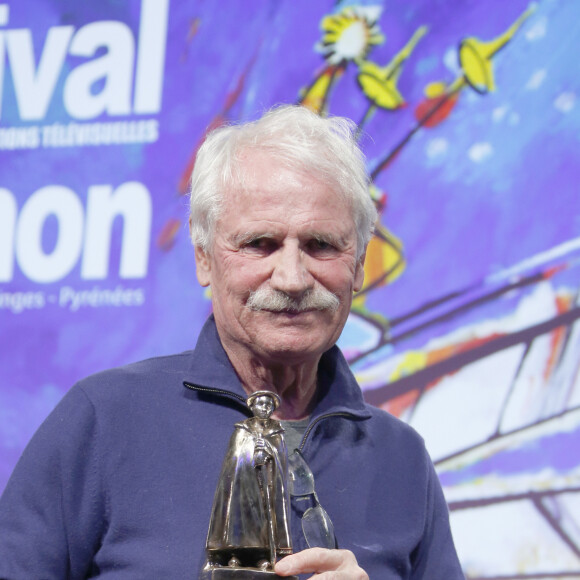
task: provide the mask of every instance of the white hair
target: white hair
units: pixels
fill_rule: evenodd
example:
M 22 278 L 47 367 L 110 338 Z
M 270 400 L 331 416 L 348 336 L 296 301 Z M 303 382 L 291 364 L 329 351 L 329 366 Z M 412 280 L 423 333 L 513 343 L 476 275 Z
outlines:
M 223 206 L 223 192 L 244 182 L 243 154 L 253 151 L 264 152 L 282 162 L 289 168 L 298 172 L 306 173 L 328 184 L 351 205 L 357 233 L 357 258 L 361 257 L 372 235 L 378 214 L 369 194 L 370 181 L 365 166 L 365 158 L 355 139 L 355 125 L 351 120 L 340 117 L 323 118 L 302 106 L 284 105 L 268 111 L 257 121 L 222 127 L 210 132 L 198 151 L 191 179 L 190 210 L 192 243 L 211 253 L 215 228 Z

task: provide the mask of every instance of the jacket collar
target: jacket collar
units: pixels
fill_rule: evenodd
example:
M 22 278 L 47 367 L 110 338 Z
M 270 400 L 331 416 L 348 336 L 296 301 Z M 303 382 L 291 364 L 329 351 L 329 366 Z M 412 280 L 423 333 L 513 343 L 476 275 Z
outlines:
M 313 419 L 323 415 L 338 413 L 348 414 L 361 419 L 370 418 L 370 413 L 363 399 L 361 390 L 338 346 L 334 346 L 324 353 L 319 364 L 317 401 L 312 415 Z M 191 364 L 186 382 L 209 389 L 216 390 L 216 394 L 230 395 L 243 401 L 247 396 L 235 371 L 221 343 L 213 315 L 211 315 L 203 327 L 192 355 Z

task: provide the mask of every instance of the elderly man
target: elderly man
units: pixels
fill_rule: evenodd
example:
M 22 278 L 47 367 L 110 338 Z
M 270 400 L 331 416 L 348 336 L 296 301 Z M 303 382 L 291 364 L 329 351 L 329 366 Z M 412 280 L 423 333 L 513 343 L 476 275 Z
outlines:
M 301 498 L 291 498 L 291 534 L 294 553 L 276 562 L 278 575 L 314 574 L 315 578 L 452 580 L 463 578 L 450 533 L 447 509 L 434 469 L 420 437 L 401 421 L 365 404 L 356 381 L 335 344 L 346 322 L 353 294 L 362 287 L 365 250 L 377 215 L 370 200 L 363 157 L 353 138 L 351 125 L 344 119 L 322 119 L 301 107 L 280 107 L 253 123 L 220 129 L 210 135 L 199 152 L 192 178 L 190 225 L 199 283 L 212 289 L 213 315 L 202 330 L 194 351 L 150 360 L 94 375 L 74 386 L 41 428 L 24 453 L 0 501 L 0 579 L 119 578 L 196 578 L 202 564 L 212 502 L 232 426 L 250 415 L 245 399 L 257 390 L 273 391 L 282 400 L 274 415 L 286 429 L 288 447 L 315 479 L 309 498 L 334 527 L 335 537 L 327 547 L 312 547 L 312 526 Z

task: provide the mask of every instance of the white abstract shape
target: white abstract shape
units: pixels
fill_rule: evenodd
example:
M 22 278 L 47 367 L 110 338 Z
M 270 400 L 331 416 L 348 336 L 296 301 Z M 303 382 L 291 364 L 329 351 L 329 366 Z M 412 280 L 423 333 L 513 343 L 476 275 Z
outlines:
M 513 313 L 500 319 L 485 320 L 475 324 L 460 327 L 447 334 L 429 340 L 419 352 L 429 353 L 472 341 L 500 335 L 508 335 L 548 320 L 558 313 L 556 306 L 557 296 L 549 282 L 544 282 L 536 285 L 535 289 L 528 295 L 521 299 Z M 405 364 L 405 359 L 408 353 L 404 352 L 391 356 L 381 349 L 375 353 L 369 355 L 354 365 L 353 370 L 357 379 L 363 390 L 369 390 L 384 386 L 390 380 L 394 380 L 394 373 L 399 371 Z
M 470 103 L 475 105 L 476 103 L 479 104 L 479 101 L 481 97 L 481 95 L 475 91 L 469 91 L 463 98 L 464 102 L 466 100 Z
M 525 38 L 530 42 L 539 40 L 545 36 L 547 31 L 547 27 L 548 21 L 547 17 L 543 16 L 535 20 L 531 27 L 526 30 L 525 34 Z
M 520 115 L 516 112 L 511 112 L 511 113 L 508 118 L 508 122 L 510 126 L 515 126 L 519 124 L 520 120 Z
M 437 460 L 487 439 L 493 435 L 509 388 L 521 358 L 523 346 L 516 346 L 479 360 L 442 379 L 435 387 L 426 391 L 419 401 L 410 423 L 424 438 L 432 458 Z M 444 426 L 438 421 L 434 417 L 444 418 Z M 502 369 L 501 373 L 496 372 L 498 368 Z
M 453 507 L 457 508 L 457 502 L 472 502 L 485 501 L 489 505 L 493 505 L 514 499 L 523 495 L 534 493 L 559 492 L 577 488 L 580 480 L 580 468 L 573 469 L 563 474 L 557 473 L 553 468 L 547 467 L 534 473 L 527 471 L 517 474 L 502 474 L 490 473 L 479 477 L 475 480 L 463 482 L 452 486 L 448 485 L 443 488 L 447 500 Z
M 578 399 L 580 388 L 579 378 L 580 372 L 580 322 L 575 322 L 571 327 L 565 345 L 565 349 L 560 355 L 560 360 L 555 372 L 551 375 L 548 386 L 549 397 L 546 399 L 543 412 L 543 417 L 549 417 L 579 405 L 580 401 Z
M 434 158 L 442 156 L 447 152 L 449 147 L 449 143 L 447 139 L 440 137 L 442 138 L 438 138 L 432 139 L 428 142 L 426 149 L 426 153 L 428 158 Z
M 522 298 L 519 303 L 516 310 L 513 323 L 505 328 L 509 332 L 514 332 L 546 321 L 555 316 L 559 313 L 556 305 L 557 297 L 552 286 L 549 282 L 542 282 L 537 284 L 532 293 Z
M 477 143 L 471 146 L 468 151 L 468 156 L 473 162 L 480 163 L 491 156 L 493 153 L 493 149 L 492 145 L 488 142 L 480 142 L 482 143 Z
M 575 544 L 580 546 L 580 493 L 569 493 L 563 493 L 553 497 L 543 498 L 542 503 L 560 525 L 564 531 Z
M 508 431 L 528 425 L 542 418 L 546 407 L 546 402 L 550 395 L 550 391 L 546 379 L 549 375 L 549 365 L 553 351 L 553 335 L 549 333 L 537 337 L 533 340 L 519 373 L 512 392 L 506 406 L 501 426 L 502 431 Z M 554 294 L 547 282 L 538 285 L 533 296 L 524 298 L 520 303 L 518 310 L 523 320 L 527 321 L 528 327 L 559 315 Z
M 553 570 L 578 570 L 578 558 L 562 540 L 529 499 L 499 505 L 456 511 L 451 514 L 451 524 L 456 547 L 465 572 L 468 577 L 493 577 L 500 576 L 513 577 L 514 571 L 521 575 L 530 574 L 546 574 L 547 578 L 555 578 Z
M 350 7 L 354 13 L 368 21 L 376 23 L 380 18 L 384 7 L 380 4 L 363 6 L 361 5 L 354 4 Z
M 1 4 L 0 7 L 0 26 L 4 26 L 8 24 L 9 18 L 9 5 L 7 4 Z
M 496 107 L 492 112 L 492 118 L 493 122 L 497 123 L 501 121 L 506 115 L 509 109 L 510 108 L 506 105 L 502 105 L 504 106 Z
M 539 89 L 544 82 L 547 76 L 547 69 L 537 69 L 532 75 L 526 84 L 525 87 L 526 90 L 535 90 Z
M 423 349 L 427 352 L 460 344 L 476 339 L 483 339 L 496 335 L 505 335 L 520 331 L 531 326 L 545 322 L 557 314 L 556 305 L 557 296 L 549 282 L 538 283 L 531 294 L 523 297 L 513 313 L 502 318 L 486 320 L 472 325 L 460 327 L 443 336 L 432 338 Z
M 568 402 L 568 407 L 572 408 L 580 406 L 580 372 L 576 371 L 576 373 L 574 377 L 574 381 L 572 386 L 570 396 Z
M 533 492 L 555 492 L 572 488 L 577 489 L 580 481 L 580 466 L 554 468 L 548 465 L 540 470 L 534 470 L 526 464 L 513 469 L 512 473 L 502 473 L 490 472 L 486 474 L 476 473 L 471 477 L 453 484 L 445 483 L 449 479 L 465 470 L 469 471 L 474 466 L 483 461 L 525 448 L 532 449 L 537 445 L 541 447 L 541 441 L 560 434 L 577 432 L 580 424 L 580 411 L 577 410 L 533 426 L 500 436 L 437 464 L 437 471 L 444 484 L 444 492 L 448 502 L 459 502 L 483 500 L 504 500 L 510 496 Z
M 361 22 L 355 22 L 347 28 L 336 42 L 335 45 L 335 51 L 344 58 L 349 60 L 357 57 L 364 52 L 366 45 L 366 30 L 365 25 Z
M 462 72 L 459 64 L 457 48 L 455 47 L 451 47 L 446 50 L 443 59 L 443 61 L 448 70 L 449 70 L 458 76 Z
M 554 108 L 559 111 L 563 113 L 569 113 L 574 108 L 576 101 L 576 93 L 569 91 L 560 94 L 554 101 Z
M 348 318 L 345 327 L 337 344 L 346 356 L 354 355 L 374 349 L 379 343 L 382 333 L 377 326 L 370 323 L 355 313 L 351 313 Z
M 525 272 L 546 264 L 557 259 L 580 250 L 580 236 L 567 241 L 543 252 L 534 255 L 510 267 L 491 275 L 486 278 L 486 283 L 494 283 L 512 278 Z

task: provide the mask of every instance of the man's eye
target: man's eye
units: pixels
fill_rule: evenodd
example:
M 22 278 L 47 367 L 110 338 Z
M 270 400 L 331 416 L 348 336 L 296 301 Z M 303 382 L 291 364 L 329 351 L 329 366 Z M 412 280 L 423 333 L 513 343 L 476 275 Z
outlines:
M 274 244 L 273 240 L 266 238 L 256 238 L 247 242 L 244 246 L 248 249 L 255 249 L 267 251 L 273 248 Z
M 310 246 L 312 250 L 317 251 L 323 251 L 332 249 L 333 247 L 330 243 L 324 240 L 319 239 L 315 239 L 310 242 Z

